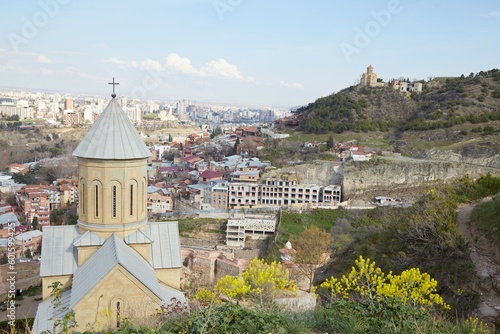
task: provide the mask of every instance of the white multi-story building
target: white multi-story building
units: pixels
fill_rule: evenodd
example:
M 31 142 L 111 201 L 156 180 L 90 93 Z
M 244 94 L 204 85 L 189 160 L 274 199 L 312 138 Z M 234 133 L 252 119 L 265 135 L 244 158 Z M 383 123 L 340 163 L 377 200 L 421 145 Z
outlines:
M 245 248 L 245 241 L 247 238 L 256 239 L 260 239 L 265 238 L 275 233 L 276 221 L 276 215 L 253 215 L 249 216 L 242 215 L 240 216 L 234 216 L 228 219 L 226 234 L 226 246 L 234 248 Z
M 341 202 L 341 186 L 339 185 L 330 185 L 325 187 L 324 188 L 323 190 L 322 201 L 324 204 L 337 205 Z
M 173 202 L 171 196 L 163 196 L 157 193 L 147 194 L 147 209 L 148 213 L 162 213 L 169 212 L 173 210 Z
M 260 197 L 262 205 L 285 206 L 289 206 L 297 204 L 316 204 L 320 202 L 322 186 L 313 184 L 309 185 L 296 183 L 298 182 L 296 173 L 284 173 L 277 176 L 278 177 L 267 178 L 261 188 L 261 195 Z
M 252 183 L 243 183 L 229 183 L 229 207 L 231 208 L 244 206 L 247 207 L 252 207 L 260 204 L 259 197 L 259 185 Z

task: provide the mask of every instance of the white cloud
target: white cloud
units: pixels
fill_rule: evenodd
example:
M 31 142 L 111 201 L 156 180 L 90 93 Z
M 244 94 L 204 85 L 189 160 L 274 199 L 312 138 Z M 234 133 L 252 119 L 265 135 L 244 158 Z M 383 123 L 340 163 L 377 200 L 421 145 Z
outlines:
M 303 87 L 304 86 L 300 83 L 296 82 L 291 83 L 281 80 L 279 84 L 285 87 L 290 88 L 302 89 Z
M 491 12 L 480 14 L 480 16 L 489 18 L 492 17 L 500 17 L 500 11 L 491 11 Z
M 169 53 L 164 64 L 154 59 L 147 59 L 140 61 L 127 61 L 121 60 L 115 57 L 110 58 L 104 61 L 122 66 L 128 66 L 134 68 L 140 68 L 148 71 L 161 72 L 168 72 L 179 73 L 193 76 L 204 77 L 209 77 L 224 78 L 247 82 L 254 82 L 254 77 L 244 77 L 237 66 L 228 62 L 224 59 L 212 60 L 208 62 L 201 68 L 196 68 L 187 57 L 183 57 L 176 53 Z
M 1 48 L 0 49 L 0 53 L 4 53 L 5 51 L 5 49 Z
M 195 69 L 188 58 L 182 57 L 179 54 L 175 53 L 171 53 L 167 55 L 166 64 L 166 68 L 173 71 L 191 75 L 203 75 L 196 69 Z
M 16 69 L 13 66 L 9 65 L 4 65 L 0 64 L 0 72 L 4 72 L 13 71 Z
M 140 64 L 142 68 L 147 70 L 150 71 L 155 71 L 159 72 L 164 71 L 164 68 L 162 64 L 160 64 L 160 62 L 148 58 L 148 59 L 141 61 L 141 63 Z
M 208 76 L 220 77 L 225 78 L 235 79 L 241 81 L 253 82 L 255 80 L 251 77 L 244 77 L 239 70 L 236 65 L 230 64 L 224 59 L 217 59 L 219 60 L 209 61 L 201 68 L 201 72 Z
M 104 61 L 107 62 L 119 65 L 127 65 L 127 62 L 123 60 L 121 60 L 115 57 L 111 57 L 113 58 L 110 58 Z
M 49 64 L 53 62 L 48 58 L 46 56 L 40 55 L 37 58 L 38 62 L 44 64 Z

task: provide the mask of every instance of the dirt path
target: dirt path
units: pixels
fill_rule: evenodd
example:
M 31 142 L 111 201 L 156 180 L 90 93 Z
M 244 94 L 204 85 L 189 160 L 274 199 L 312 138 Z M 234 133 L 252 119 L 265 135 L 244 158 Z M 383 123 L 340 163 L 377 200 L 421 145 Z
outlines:
M 467 204 L 459 207 L 457 217 L 459 230 L 469 243 L 471 251 L 470 256 L 475 267 L 477 275 L 479 279 L 474 289 L 480 296 L 480 301 L 478 307 L 478 315 L 484 321 L 498 325 L 500 324 L 500 258 L 498 257 L 499 251 L 497 247 L 480 231 L 471 223 L 471 214 L 476 204 Z M 483 200 L 486 201 L 491 200 L 491 198 Z

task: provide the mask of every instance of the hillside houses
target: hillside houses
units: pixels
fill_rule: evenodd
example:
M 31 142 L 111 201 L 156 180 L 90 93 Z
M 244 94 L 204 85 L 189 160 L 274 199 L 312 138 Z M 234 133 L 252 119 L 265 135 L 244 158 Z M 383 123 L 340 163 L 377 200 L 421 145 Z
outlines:
M 70 204 L 78 202 L 78 190 L 75 179 L 59 179 L 54 182 L 54 185 L 49 186 L 45 185 L 26 185 L 16 192 L 16 201 L 19 209 L 26 219 L 27 223 L 32 223 L 34 218 L 37 217 L 38 223 L 41 227 L 50 225 L 50 214 L 52 210 L 63 208 Z
M 175 148 L 174 143 L 164 143 L 155 145 L 150 148 L 156 158 L 149 161 L 149 181 L 155 183 L 160 182 L 171 183 L 171 208 L 176 207 L 175 201 L 184 199 L 189 208 L 201 210 L 226 210 L 236 208 L 279 207 L 336 207 L 342 200 L 341 185 L 324 185 L 303 183 L 295 173 L 284 173 L 262 180 L 261 176 L 271 167 L 270 162 L 262 161 L 256 157 L 257 151 L 264 146 L 264 138 L 259 126 L 240 126 L 210 142 L 209 136 L 202 133 L 193 133 L 186 137 L 182 149 Z M 365 161 L 371 158 L 372 151 L 354 142 L 344 144 L 336 143 L 335 149 L 341 160 Z M 304 144 L 305 149 L 319 150 L 324 143 L 313 141 Z M 148 211 L 164 212 L 166 206 L 155 210 L 151 204 Z M 160 156 L 170 156 L 171 161 L 159 160 Z M 222 151 L 229 154 L 222 156 Z M 158 200 L 154 197 L 153 202 Z

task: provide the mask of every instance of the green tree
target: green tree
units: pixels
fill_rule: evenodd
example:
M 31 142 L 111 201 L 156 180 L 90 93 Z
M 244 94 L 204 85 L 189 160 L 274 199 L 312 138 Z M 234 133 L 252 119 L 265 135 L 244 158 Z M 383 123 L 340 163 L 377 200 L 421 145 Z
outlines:
M 38 227 L 38 218 L 36 215 L 32 220 L 32 225 L 31 223 L 33 230 L 36 230 Z
M 50 334 L 66 334 L 70 333 L 72 328 L 76 327 L 76 322 L 74 319 L 75 315 L 73 310 L 69 311 L 67 307 L 61 307 L 63 290 L 63 284 L 57 280 L 47 287 L 51 289 L 51 294 L 52 299 L 51 303 L 54 311 L 54 316 L 50 319 L 53 323 L 52 332 L 49 331 Z
M 315 273 L 319 265 L 324 261 L 324 257 L 328 250 L 332 242 L 331 234 L 322 230 L 316 226 L 311 226 L 303 231 L 300 235 L 292 240 L 292 244 L 296 252 L 294 259 L 303 275 L 309 280 L 309 290 L 311 291 Z
M 240 138 L 238 137 L 235 142 L 234 146 L 234 150 L 237 154 L 238 150 L 238 145 L 240 145 Z
M 24 253 L 24 255 L 27 259 L 28 258 L 32 259 L 33 257 L 32 253 L 30 248 L 27 248 Z
M 332 135 L 330 135 L 326 143 L 326 146 L 328 150 L 332 149 L 334 145 L 334 140 Z
M 270 305 L 277 293 L 286 291 L 295 292 L 297 288 L 295 284 L 290 278 L 289 271 L 283 269 L 280 263 L 274 262 L 268 264 L 261 260 L 254 258 L 250 263 L 248 267 L 241 275 L 235 276 L 228 275 L 218 281 L 212 292 L 202 288 L 197 294 L 196 299 L 204 303 L 209 302 L 218 302 L 221 295 L 238 300 L 248 298 L 258 303 L 262 306 Z

